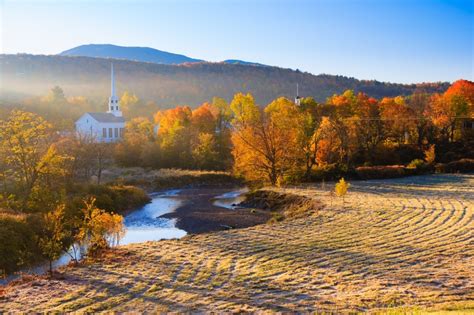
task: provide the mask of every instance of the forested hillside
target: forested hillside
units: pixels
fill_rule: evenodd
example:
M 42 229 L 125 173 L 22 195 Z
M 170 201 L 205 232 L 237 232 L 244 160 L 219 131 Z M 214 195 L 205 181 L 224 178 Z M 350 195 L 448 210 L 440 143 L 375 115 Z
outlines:
M 313 75 L 308 73 L 275 67 L 258 67 L 250 65 L 217 63 L 197 63 L 178 65 L 169 65 L 121 60 L 113 60 L 116 73 L 116 79 L 119 93 L 129 91 L 145 101 L 154 101 L 160 108 L 171 108 L 178 104 L 186 104 L 194 107 L 217 96 L 230 100 L 236 92 L 251 92 L 258 104 L 265 105 L 278 96 L 294 97 L 296 84 L 299 84 L 301 96 L 313 96 L 318 101 L 325 101 L 327 97 L 351 89 L 357 92 L 363 92 L 373 97 L 379 98 L 387 96 L 408 95 L 420 89 L 430 93 L 446 91 L 449 83 L 435 83 L 412 85 L 393 84 L 374 81 L 363 81 L 348 77 L 328 75 Z M 104 102 L 110 94 L 110 59 L 83 57 L 33 55 L 20 54 L 18 55 L 0 55 L 0 93 L 3 99 L 20 99 L 29 96 L 44 95 L 54 86 L 60 86 L 67 96 L 82 96 L 95 101 Z

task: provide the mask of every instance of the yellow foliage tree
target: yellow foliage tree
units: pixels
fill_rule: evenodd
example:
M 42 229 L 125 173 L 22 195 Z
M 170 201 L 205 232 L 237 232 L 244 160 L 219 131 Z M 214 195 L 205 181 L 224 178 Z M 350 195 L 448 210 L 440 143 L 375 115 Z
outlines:
M 336 182 L 335 189 L 335 193 L 338 197 L 342 197 L 343 198 L 343 202 L 346 200 L 344 199 L 350 186 L 350 184 L 345 181 L 344 178 L 341 178 L 337 184 Z
M 123 218 L 121 215 L 110 213 L 98 208 L 95 204 L 96 199 L 93 197 L 83 202 L 85 206 L 82 210 L 83 214 L 83 218 L 79 225 L 79 231 L 75 239 L 82 244 L 80 245 L 87 250 L 90 255 L 94 255 L 103 249 L 116 245 L 123 236 L 125 232 L 123 222 Z
M 51 277 L 52 275 L 52 265 L 53 261 L 59 258 L 61 254 L 64 249 L 64 241 L 68 234 L 65 227 L 65 220 L 64 216 L 65 212 L 65 207 L 63 204 L 56 207 L 56 209 L 50 212 L 46 213 L 43 217 L 43 233 L 42 233 L 38 243 L 41 250 L 44 256 L 49 262 L 49 271 Z
M 45 180 L 51 179 L 52 175 L 64 174 L 65 170 L 65 164 L 70 158 L 64 155 L 60 155 L 53 145 L 53 143 L 56 138 L 52 125 L 39 116 L 31 113 L 18 110 L 14 110 L 8 119 L 0 122 L 0 155 L 5 159 L 2 162 L 8 169 L 9 176 L 15 179 L 15 183 L 18 188 L 18 192 L 22 200 L 22 208 L 26 208 L 28 200 L 29 200 L 33 191 L 37 188 L 44 188 L 49 183 L 40 181 Z
M 239 92 L 234 98 L 230 106 L 234 114 L 232 141 L 233 145 L 234 167 L 235 173 L 243 175 L 247 180 L 269 182 L 272 186 L 277 184 L 301 170 L 298 164 L 302 159 L 297 156 L 298 139 L 299 113 L 295 104 L 286 98 L 280 98 L 274 101 L 261 111 L 250 94 L 244 95 Z
M 425 159 L 425 160 L 428 164 L 432 164 L 435 162 L 436 156 L 435 150 L 435 146 L 433 143 L 428 149 L 424 151 Z

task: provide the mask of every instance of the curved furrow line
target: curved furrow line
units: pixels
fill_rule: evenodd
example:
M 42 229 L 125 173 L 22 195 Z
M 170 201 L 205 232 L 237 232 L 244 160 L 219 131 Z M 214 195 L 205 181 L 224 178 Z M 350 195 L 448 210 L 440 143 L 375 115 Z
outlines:
M 412 244 L 411 242 L 417 239 L 419 240 L 423 237 L 431 230 L 436 230 L 440 223 L 437 222 L 437 220 L 442 219 L 441 223 L 445 221 L 441 215 L 448 212 L 443 210 L 437 212 L 433 218 L 421 225 L 414 225 L 410 230 L 405 230 L 405 234 L 401 234 L 380 246 L 374 243 L 374 246 L 381 250 L 389 250 L 394 247 L 396 248 L 400 246 Z M 453 212 L 451 211 L 448 215 L 448 221 L 450 216 Z

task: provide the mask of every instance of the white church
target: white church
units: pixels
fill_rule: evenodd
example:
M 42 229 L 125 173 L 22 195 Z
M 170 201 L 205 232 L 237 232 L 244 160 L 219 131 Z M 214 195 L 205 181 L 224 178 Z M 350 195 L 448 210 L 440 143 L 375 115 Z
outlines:
M 80 137 L 88 139 L 95 142 L 108 143 L 120 141 L 123 138 L 125 125 L 125 120 L 122 115 L 118 98 L 115 91 L 115 84 L 113 64 L 111 66 L 111 95 L 109 99 L 107 112 L 93 113 L 86 113 L 83 115 L 75 122 L 76 132 Z

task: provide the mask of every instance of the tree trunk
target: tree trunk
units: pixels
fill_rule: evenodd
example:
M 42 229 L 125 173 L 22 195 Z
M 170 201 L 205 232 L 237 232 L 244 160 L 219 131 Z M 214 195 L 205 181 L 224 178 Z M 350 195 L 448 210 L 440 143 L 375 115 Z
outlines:
M 53 260 L 49 260 L 49 273 L 51 279 L 53 275 L 52 261 Z

